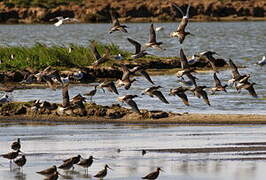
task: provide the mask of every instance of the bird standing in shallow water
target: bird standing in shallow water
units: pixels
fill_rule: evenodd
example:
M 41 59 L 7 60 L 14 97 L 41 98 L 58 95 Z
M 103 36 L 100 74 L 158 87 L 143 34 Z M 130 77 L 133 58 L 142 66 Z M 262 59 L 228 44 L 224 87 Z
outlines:
M 156 171 L 152 172 L 147 175 L 141 178 L 143 179 L 154 180 L 158 178 L 160 171 L 162 171 L 162 170 L 159 166 Z
M 188 23 L 189 15 L 190 4 L 187 8 L 186 15 L 183 13 L 183 11 L 175 4 L 172 5 L 179 10 L 181 12 L 182 16 L 183 16 L 181 21 L 177 28 L 177 30 L 171 33 L 170 32 L 170 37 L 178 37 L 180 44 L 182 44 L 185 39 L 186 36 L 189 35 L 193 35 L 189 32 L 186 32 L 185 29 Z
M 261 60 L 256 63 L 256 65 L 263 66 L 266 64 L 266 56 L 263 56 Z
M 12 160 L 13 160 L 18 157 L 18 156 L 21 151 L 19 150 L 15 151 L 9 153 L 0 155 L 2 156 L 2 157 L 10 160 L 10 169 L 11 167 Z
M 57 172 L 54 172 L 54 173 L 50 175 L 46 178 L 43 180 L 57 180 L 59 176 L 59 172 L 55 171 Z
M 53 166 L 44 170 L 37 172 L 36 173 L 43 175 L 50 175 L 54 174 L 57 170 L 57 168 L 54 164 Z
M 18 159 L 17 158 L 14 162 L 18 167 L 19 165 L 20 170 L 21 168 L 23 173 L 23 167 L 26 163 L 27 160 L 26 159 L 25 155 L 22 155 L 22 157 Z
M 82 167 L 87 169 L 85 170 L 87 174 L 88 172 L 88 168 L 92 165 L 94 158 L 95 157 L 91 156 L 87 159 L 84 159 L 80 161 L 77 165 L 81 166 Z
M 103 170 L 99 171 L 95 176 L 94 174 L 94 177 L 102 179 L 103 178 L 107 175 L 107 170 L 110 169 L 112 169 L 106 164 Z
M 20 138 L 18 138 L 17 141 L 13 142 L 11 145 L 11 149 L 16 150 L 14 151 L 20 150 L 21 146 L 20 142 Z

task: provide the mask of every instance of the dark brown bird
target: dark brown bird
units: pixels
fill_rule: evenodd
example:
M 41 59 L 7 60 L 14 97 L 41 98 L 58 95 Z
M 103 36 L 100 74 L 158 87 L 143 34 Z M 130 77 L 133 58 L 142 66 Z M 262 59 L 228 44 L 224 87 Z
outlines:
M 131 44 L 135 46 L 135 53 L 132 55 L 130 56 L 134 59 L 137 59 L 143 57 L 144 57 L 148 54 L 145 49 L 141 49 L 141 44 L 138 42 L 130 38 L 127 38 L 127 39 Z
M 73 104 L 77 104 L 81 102 L 82 103 L 86 101 L 86 98 L 84 97 L 80 94 L 79 94 L 75 96 L 71 99 L 71 103 Z
M 70 106 L 70 103 L 68 89 L 68 85 L 64 85 L 62 89 L 62 93 L 63 101 L 62 106 L 65 108 Z
M 70 161 L 74 164 L 80 163 L 79 162 L 81 158 L 81 155 L 77 155 L 77 156 L 72 157 L 65 160 L 63 160 L 63 162 L 67 162 Z
M 145 44 L 146 49 L 147 48 L 151 47 L 149 48 L 153 48 L 163 50 L 163 49 L 160 45 L 164 43 L 160 42 L 157 42 L 156 39 L 156 35 L 153 24 L 151 24 L 150 29 L 149 42 Z
M 26 159 L 25 155 L 22 155 L 22 157 L 18 159 L 17 159 L 13 162 L 18 166 L 20 167 L 18 168 L 21 168 L 23 172 L 23 167 L 26 163 L 27 160 Z
M 124 95 L 126 96 L 118 97 L 117 99 L 118 101 L 128 104 L 132 109 L 132 111 L 137 112 L 135 113 L 141 114 L 141 113 L 136 103 L 133 99 L 139 96 L 135 95 Z
M 117 17 L 112 13 L 111 14 L 112 22 L 112 26 L 109 31 L 109 34 L 114 33 L 112 32 L 118 31 L 126 33 L 128 33 L 127 29 L 125 28 L 129 28 L 125 25 L 121 25 Z
M 10 166 L 11 168 L 11 164 L 12 160 L 13 160 L 18 157 L 18 156 L 21 151 L 19 150 L 15 151 L 9 153 L 0 155 L 2 156 L 2 157 L 10 160 Z
M 195 86 L 197 86 L 196 80 L 197 78 L 191 74 L 195 72 L 195 68 L 190 67 L 190 64 L 189 66 L 187 58 L 182 48 L 180 50 L 180 58 L 181 66 L 182 70 L 181 70 L 176 73 L 176 75 L 179 79 L 181 77 L 182 79 L 185 74 L 194 85 Z
M 108 61 L 109 59 L 110 61 L 110 50 L 109 48 L 105 48 L 105 54 L 104 54 L 101 56 L 98 51 L 96 47 L 96 42 L 94 41 L 92 41 L 91 44 L 92 51 L 94 55 L 96 60 L 92 65 L 95 66 L 99 66 L 99 65 L 104 63 Z
M 105 92 L 103 88 L 107 88 L 108 91 L 114 93 L 118 95 L 119 94 L 116 87 L 114 82 L 112 81 L 106 81 L 102 82 L 99 86 L 101 88 L 102 88 L 103 92 Z
M 59 176 L 59 172 L 55 171 L 57 172 L 54 172 L 54 173 L 50 175 L 46 178 L 43 180 L 57 180 Z
M 228 85 L 227 84 L 223 86 L 221 83 L 221 82 L 217 76 L 215 72 L 213 75 L 215 83 L 215 87 L 211 88 L 212 95 L 213 93 L 214 95 L 216 91 L 222 91 L 227 92 L 226 89 L 226 88 Z
M 92 101 L 92 97 L 96 95 L 94 94 L 96 94 L 98 85 L 95 85 L 93 90 L 89 91 L 89 92 L 84 94 L 84 96 L 90 96 L 90 101 Z
M 242 81 L 236 84 L 236 86 L 235 86 L 238 92 L 242 91 L 240 90 L 242 89 L 246 89 L 252 97 L 257 98 L 258 98 L 257 94 L 254 88 L 254 85 L 257 83 L 252 83 L 248 82 L 248 81 L 247 79 L 243 81 L 243 78 Z
M 197 86 L 194 88 L 190 90 L 194 93 L 194 95 L 199 98 L 200 98 L 202 97 L 205 103 L 210 106 L 210 104 L 207 93 L 204 89 L 208 87 L 205 86 Z
M 217 69 L 216 64 L 215 66 L 216 59 L 212 56 L 216 54 L 217 56 L 217 53 L 213 51 L 206 51 L 201 53 L 200 52 L 199 57 L 205 57 L 210 64 L 213 70 L 213 71 L 218 72 Z
M 11 149 L 15 150 L 16 151 L 21 149 L 20 137 L 19 139 L 18 137 L 17 141 L 13 142 L 11 145 Z
M 173 95 L 173 96 L 177 95 L 180 99 L 181 97 L 181 99 L 185 105 L 189 106 L 190 105 L 188 101 L 187 94 L 186 96 L 185 92 L 190 89 L 186 88 L 185 88 L 181 86 L 179 87 L 174 89 L 170 89 L 169 94 L 169 95 Z
M 102 179 L 103 178 L 107 175 L 107 170 L 110 169 L 112 169 L 106 164 L 103 170 L 99 171 L 95 176 L 94 174 L 94 177 Z
M 72 163 L 74 162 L 70 160 L 65 162 L 57 168 L 60 168 L 58 169 L 68 170 L 75 167 L 73 167 L 74 164 Z
M 45 175 L 53 175 L 57 170 L 57 168 L 54 164 L 53 166 L 44 170 L 37 172 L 38 174 Z
M 145 90 L 144 91 L 142 94 L 143 95 L 145 94 L 151 96 L 149 97 L 153 97 L 155 96 L 160 99 L 163 103 L 168 104 L 169 104 L 169 103 L 163 95 L 161 91 L 157 90 L 162 87 L 161 86 L 153 86 L 149 88 L 148 88 Z
M 143 179 L 154 180 L 158 178 L 160 171 L 162 171 L 162 170 L 159 166 L 156 171 L 152 172 L 147 175 L 141 178 Z
M 84 159 L 80 161 L 77 165 L 82 166 L 80 167 L 86 168 L 88 174 L 88 168 L 92 165 L 94 158 L 93 156 L 89 156 L 89 158 L 88 159 Z
M 242 75 L 240 74 L 237 67 L 234 62 L 230 59 L 229 58 L 229 63 L 228 63 L 232 71 L 231 73 L 232 75 L 232 79 L 231 79 L 227 82 L 230 84 L 235 84 L 236 87 L 237 83 L 238 82 L 242 82 L 248 80 L 250 78 L 250 74 L 246 74 Z
M 189 35 L 193 35 L 189 32 L 186 32 L 185 29 L 188 23 L 189 19 L 189 14 L 190 4 L 187 8 L 186 14 L 184 14 L 182 10 L 175 4 L 171 4 L 174 5 L 172 6 L 176 8 L 181 12 L 182 16 L 183 16 L 181 21 L 177 28 L 177 30 L 171 33 L 170 32 L 170 37 L 177 37 L 180 43 L 181 45 L 185 39 L 186 36 Z

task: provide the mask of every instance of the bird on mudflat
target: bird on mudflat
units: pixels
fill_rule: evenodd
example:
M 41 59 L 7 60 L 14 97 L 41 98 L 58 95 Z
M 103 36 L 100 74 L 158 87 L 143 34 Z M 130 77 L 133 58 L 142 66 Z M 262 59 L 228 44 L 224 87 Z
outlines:
M 154 29 L 154 25 L 152 23 L 150 27 L 149 42 L 145 44 L 145 48 L 153 48 L 161 50 L 163 50 L 163 49 L 160 45 L 164 43 L 160 42 L 157 42 L 156 39 L 156 33 Z
M 151 97 L 154 97 L 155 96 L 160 99 L 163 103 L 168 104 L 169 104 L 169 103 L 163 95 L 161 91 L 157 90 L 162 87 L 160 86 L 153 86 L 149 88 L 148 88 L 143 91 L 142 95 L 146 95 L 145 94 Z
M 220 80 L 217 76 L 215 72 L 213 75 L 215 83 L 215 86 L 212 88 L 211 89 L 212 95 L 215 94 L 216 91 L 222 91 L 227 92 L 226 89 L 226 88 L 228 85 L 227 84 L 223 85 L 222 85 Z
M 20 170 L 21 168 L 23 173 L 23 167 L 26 163 L 27 160 L 26 159 L 25 155 L 22 155 L 21 158 L 15 160 L 14 162 L 18 167 L 19 165 Z
M 135 52 L 132 56 L 131 54 L 131 58 L 136 59 L 144 57 L 149 54 L 145 51 L 147 50 L 141 48 L 141 44 L 138 42 L 130 38 L 127 38 L 127 39 L 131 44 L 135 46 Z
M 96 95 L 94 94 L 96 94 L 98 85 L 95 85 L 93 90 L 89 91 L 88 93 L 84 93 L 84 96 L 90 96 L 90 101 L 92 101 L 92 97 Z
M 108 91 L 114 93 L 118 95 L 119 94 L 116 87 L 115 83 L 112 81 L 105 81 L 101 83 L 100 83 L 98 87 L 100 87 L 103 91 L 104 92 L 105 92 L 103 88 L 107 88 Z
M 13 142 L 11 145 L 11 149 L 16 150 L 14 151 L 20 150 L 21 147 L 20 138 L 18 138 L 17 141 Z
M 128 104 L 131 108 L 133 112 L 135 112 L 139 114 L 141 114 L 141 113 L 136 103 L 133 99 L 139 96 L 135 95 L 124 95 L 126 96 L 118 97 L 117 99 L 118 101 Z
M 147 175 L 141 178 L 143 179 L 154 180 L 158 178 L 160 171 L 161 171 L 163 170 L 159 167 L 155 170 L 157 171 L 152 172 Z
M 94 177 L 102 179 L 103 178 L 107 175 L 107 170 L 109 169 L 113 170 L 106 164 L 103 170 L 99 171 L 95 176 L 94 174 Z
M 88 168 L 92 165 L 93 161 L 95 158 L 93 156 L 89 156 L 89 158 L 88 159 L 84 159 L 80 161 L 77 165 L 82 166 L 80 167 L 86 168 L 87 173 L 88 172 Z
M 204 86 L 197 86 L 194 88 L 190 89 L 194 94 L 196 97 L 200 98 L 202 97 L 205 103 L 210 106 L 210 104 L 207 93 L 204 89 L 208 87 Z
M 176 31 L 170 33 L 170 37 L 177 37 L 181 45 L 185 39 L 186 36 L 189 35 L 193 35 L 189 32 L 186 32 L 185 29 L 188 23 L 189 17 L 189 13 L 190 5 L 188 5 L 187 10 L 185 15 L 182 10 L 175 4 L 172 4 L 172 6 L 176 8 L 181 12 L 182 16 L 183 16 L 181 21 L 179 25 L 178 26 Z
M 114 33 L 112 32 L 118 31 L 126 33 L 128 33 L 127 29 L 125 28 L 129 28 L 125 25 L 121 25 L 117 17 L 115 16 L 111 13 L 112 25 L 112 26 L 109 31 L 109 34 Z
M 57 170 L 57 168 L 54 164 L 52 167 L 45 169 L 41 171 L 35 172 L 42 175 L 49 175 L 47 176 L 54 174 Z
M 0 104 L 5 103 L 13 101 L 12 100 L 9 95 L 6 94 L 1 97 L 0 98 Z
M 186 106 L 189 106 L 190 105 L 188 101 L 187 94 L 186 96 L 185 92 L 190 89 L 186 88 L 185 88 L 181 86 L 179 87 L 174 89 L 170 89 L 169 91 L 169 95 L 173 95 L 173 96 L 177 95 L 180 99 L 181 97 L 181 99 Z
M 104 54 L 101 56 L 96 47 L 96 41 L 92 41 L 91 44 L 91 48 L 93 53 L 96 60 L 92 65 L 93 66 L 99 66 L 99 65 L 104 63 L 108 61 L 109 59 L 110 61 L 110 50 L 109 48 L 105 48 L 105 54 Z

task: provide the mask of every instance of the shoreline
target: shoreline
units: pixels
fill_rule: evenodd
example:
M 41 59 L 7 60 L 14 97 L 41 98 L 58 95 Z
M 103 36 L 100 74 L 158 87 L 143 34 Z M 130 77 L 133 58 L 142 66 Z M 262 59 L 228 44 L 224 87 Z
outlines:
M 266 115 L 244 114 L 193 114 L 171 114 L 169 117 L 157 119 L 149 118 L 143 118 L 139 116 L 131 116 L 135 113 L 129 113 L 125 117 L 117 119 L 103 117 L 91 116 L 78 117 L 70 116 L 45 115 L 14 115 L 6 116 L 0 115 L 0 123 L 8 123 L 12 122 L 16 123 L 37 124 L 62 124 L 60 123 L 69 124 L 104 124 L 133 124 L 146 125 L 150 124 L 175 125 L 242 125 L 240 124 L 247 125 L 251 125 L 266 124 Z

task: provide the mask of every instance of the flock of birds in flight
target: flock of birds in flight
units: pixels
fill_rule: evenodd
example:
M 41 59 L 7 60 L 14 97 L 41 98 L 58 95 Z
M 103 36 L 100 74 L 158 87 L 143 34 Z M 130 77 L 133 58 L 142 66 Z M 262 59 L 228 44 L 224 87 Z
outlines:
M 168 101 L 160 90 L 161 86 L 156 86 L 147 72 L 145 67 L 140 65 L 130 68 L 122 64 L 119 67 L 123 73 L 122 78 L 115 81 L 105 81 L 95 86 L 94 89 L 83 95 L 89 96 L 92 102 L 92 97 L 96 94 L 97 88 L 101 88 L 104 92 L 104 88 L 113 93 L 119 94 L 117 88 L 123 86 L 127 91 L 131 86 L 136 79 L 132 77 L 139 73 L 153 85 L 142 92 L 142 95 L 147 95 L 151 97 L 156 97 L 164 103 L 169 104 Z M 188 106 L 190 105 L 185 91 L 192 91 L 196 97 L 203 99 L 206 104 L 210 106 L 210 102 L 206 90 L 205 92 L 206 86 L 200 86 L 197 82 L 198 78 L 194 75 L 196 68 L 191 66 L 192 63 L 188 59 L 181 47 L 180 52 L 181 69 L 176 74 L 176 75 L 185 86 L 182 86 L 169 90 L 169 95 L 178 96 L 182 100 L 184 104 Z M 81 105 L 86 98 L 80 95 L 73 97 L 70 103 L 68 91 L 69 77 L 61 77 L 59 72 L 49 67 L 33 76 L 38 79 L 43 80 L 53 89 L 55 82 L 59 83 L 63 85 L 62 92 L 63 98 L 62 111 L 69 107 L 71 103 L 77 105 Z M 237 67 L 233 61 L 230 58 L 227 63 L 232 71 L 232 79 L 229 80 L 228 83 L 235 86 L 236 90 L 240 92 L 242 88 L 247 90 L 252 97 L 257 97 L 257 94 L 254 88 L 255 83 L 249 81 L 250 74 L 240 74 Z M 135 52 L 131 57 L 135 59 L 143 57 L 147 55 L 146 48 L 164 49 L 160 45 L 163 43 L 156 40 L 156 32 L 152 23 L 150 29 L 150 37 L 149 42 L 145 44 L 145 48 L 142 48 L 141 44 L 135 40 L 128 38 L 127 39 L 131 44 L 135 46 Z M 218 53 L 210 51 L 206 51 L 193 56 L 196 58 L 204 58 L 208 61 L 212 68 L 215 85 L 211 90 L 213 95 L 216 91 L 222 91 L 227 92 L 226 88 L 229 85 L 223 85 L 217 75 L 218 71 L 215 65 L 216 60 L 213 56 Z M 187 9 L 186 14 L 177 6 L 174 3 L 173 7 L 175 7 L 182 13 L 183 17 L 176 30 L 169 35 L 172 37 L 177 37 L 181 45 L 183 43 L 187 35 L 192 34 L 185 30 L 188 23 L 190 5 Z M 58 166 L 59 169 L 68 170 L 72 168 L 74 164 L 76 164 L 87 169 L 91 166 L 95 158 L 91 156 L 87 159 L 83 159 L 80 155 L 64 160 L 62 165 Z M 26 164 L 26 158 L 24 154 L 20 158 L 16 159 L 21 152 L 20 138 L 18 141 L 14 142 L 11 146 L 11 148 L 16 151 L 1 155 L 1 156 L 10 160 L 10 167 L 12 162 L 13 161 L 17 166 L 22 167 Z M 110 50 L 106 49 L 104 54 L 101 56 L 96 47 L 96 42 L 91 42 L 92 50 L 95 56 L 96 60 L 93 66 L 96 67 L 106 62 L 110 59 Z M 125 103 L 131 107 L 132 111 L 142 115 L 134 99 L 139 96 L 129 94 L 117 98 L 118 101 Z M 57 170 L 56 165 L 37 173 L 47 176 L 45 180 L 57 180 L 60 174 Z M 113 17 L 113 24 L 109 32 L 110 33 L 117 31 L 127 33 L 127 26 L 120 24 L 119 20 Z M 161 168 L 158 167 L 156 171 L 151 173 L 141 178 L 145 179 L 156 179 L 159 175 Z M 94 177 L 99 178 L 104 178 L 107 174 L 108 165 L 105 165 L 104 169 L 98 172 Z M 62 18 L 62 16 L 54 26 L 60 26 L 66 21 L 70 21 L 70 18 Z M 74 78 L 79 79 L 83 76 L 81 71 L 73 75 Z M 257 64 L 262 66 L 266 64 L 265 56 L 262 60 L 257 63 Z M 0 102 L 5 102 L 2 96 Z M 184 76 L 188 78 L 188 81 L 184 79 Z M 40 102 L 36 100 L 36 104 L 40 104 Z M 29 81 L 30 77 L 24 80 Z

